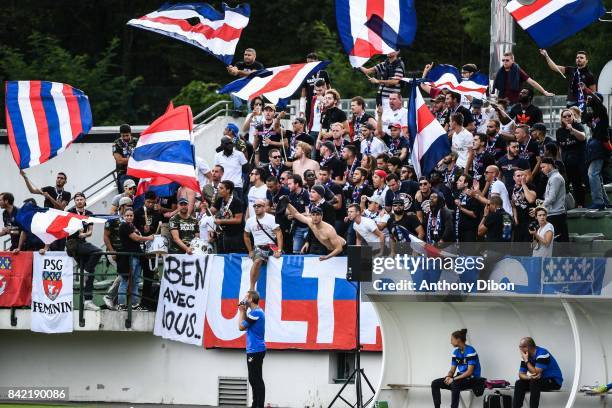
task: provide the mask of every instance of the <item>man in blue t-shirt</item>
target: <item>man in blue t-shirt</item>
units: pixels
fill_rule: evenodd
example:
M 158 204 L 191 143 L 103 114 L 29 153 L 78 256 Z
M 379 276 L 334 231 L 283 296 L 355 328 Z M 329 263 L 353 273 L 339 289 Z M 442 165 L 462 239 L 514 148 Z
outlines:
M 256 291 L 248 291 L 246 297 L 239 305 L 240 314 L 239 327 L 239 331 L 246 331 L 246 345 L 248 376 L 252 391 L 253 396 L 252 408 L 263 408 L 265 400 L 265 384 L 263 380 L 262 371 L 263 360 L 266 352 L 265 337 L 265 315 L 262 309 L 258 306 L 259 300 L 259 293 Z
M 519 346 L 522 359 L 519 370 L 519 380 L 516 380 L 513 401 L 513 408 L 518 408 L 522 407 L 526 391 L 530 391 L 530 399 L 529 408 L 535 408 L 539 407 L 540 393 L 544 391 L 560 390 L 563 382 L 562 373 L 555 359 L 549 351 L 541 347 L 536 346 L 535 341 L 530 337 L 526 337 L 521 339 Z

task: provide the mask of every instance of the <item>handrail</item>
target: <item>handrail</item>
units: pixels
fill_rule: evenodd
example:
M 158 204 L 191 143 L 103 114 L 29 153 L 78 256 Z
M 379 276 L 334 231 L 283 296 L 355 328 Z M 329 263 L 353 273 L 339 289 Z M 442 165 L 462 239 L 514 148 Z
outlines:
M 226 112 L 228 110 L 228 106 L 231 102 L 232 101 L 225 100 L 221 100 L 216 102 L 198 114 L 194 117 L 193 118 L 194 123 L 199 119 L 211 111 L 218 106 L 225 104 L 225 108 Z
M 112 171 L 106 174 L 82 190 L 81 191 L 85 196 L 86 199 L 91 197 L 117 181 L 117 177 L 116 170 L 112 170 Z M 112 176 L 111 180 L 107 182 L 92 193 L 87 194 L 88 191 L 96 187 L 100 183 L 101 183 L 110 176 Z M 70 206 L 67 206 L 65 210 L 68 210 L 74 208 L 74 205 Z M 74 202 L 74 197 L 72 197 L 71 202 Z

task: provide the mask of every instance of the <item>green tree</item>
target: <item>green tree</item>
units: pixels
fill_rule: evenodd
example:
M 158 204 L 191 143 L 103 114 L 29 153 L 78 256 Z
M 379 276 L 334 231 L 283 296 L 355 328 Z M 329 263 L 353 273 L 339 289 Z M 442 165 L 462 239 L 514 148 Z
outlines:
M 202 111 L 216 102 L 220 100 L 230 100 L 229 95 L 221 95 L 216 92 L 220 87 L 220 85 L 216 83 L 209 83 L 201 81 L 193 81 L 181 89 L 178 95 L 173 100 L 174 106 L 185 105 L 190 105 L 192 110 L 195 115 Z

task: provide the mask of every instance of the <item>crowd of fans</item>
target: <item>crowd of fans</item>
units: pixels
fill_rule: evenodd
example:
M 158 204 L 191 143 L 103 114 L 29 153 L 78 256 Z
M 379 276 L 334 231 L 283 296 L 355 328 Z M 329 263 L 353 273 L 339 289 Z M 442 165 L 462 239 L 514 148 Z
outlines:
M 255 260 L 251 274 L 251 290 L 255 287 L 261 265 L 271 256 L 302 253 L 318 255 L 322 261 L 342 253 L 347 245 L 372 245 L 393 256 L 399 244 L 410 242 L 412 236 L 428 243 L 441 245 L 459 242 L 532 242 L 534 256 L 552 256 L 553 242 L 568 242 L 567 211 L 575 206 L 599 211 L 610 206 L 603 185 L 603 172 L 610 159 L 609 120 L 602 96 L 596 92 L 594 75 L 589 72 L 587 52 L 578 51 L 575 66 L 557 66 L 543 49 L 549 67 L 566 75 L 568 81 L 567 108 L 561 110 L 559 129 L 546 129 L 541 109 L 533 104 L 534 88 L 545 95 L 551 95 L 517 65 L 511 52 L 506 54 L 494 82 L 494 92 L 489 99 L 481 100 L 420 84 L 422 93 L 429 97 L 431 110 L 447 132 L 452 150 L 427 174 L 418 175 L 412 163 L 408 115 L 399 78 L 407 74 L 399 52 L 391 53 L 384 62 L 361 70 L 378 88 L 376 114 L 367 114 L 365 98 L 352 96 L 348 113 L 339 108 L 341 96 L 326 71 L 320 71 L 305 80 L 297 113 L 286 128 L 283 124 L 286 113 L 259 97 L 247 102 L 236 100 L 236 116 L 241 115 L 240 107 L 249 105 L 242 128 L 231 122 L 225 129 L 211 168 L 198 156 L 196 166 L 202 190 L 197 192 L 181 187 L 175 195 L 160 197 L 150 190 L 136 201 L 137 181 L 126 175 L 127 161 L 136 143 L 129 125 L 122 125 L 111 150 L 116 163 L 119 193 L 113 200 L 109 213 L 118 216 L 106 222 L 104 240 L 106 251 L 142 252 L 142 243 L 153 240 L 155 235 L 164 234 L 169 238 L 169 253 L 193 253 L 196 249 L 219 253 L 247 253 Z M 119 307 L 125 307 L 129 269 L 134 279 L 130 286 L 137 287 L 141 268 L 145 278 L 143 295 L 151 298 L 153 269 L 138 256 L 116 256 L 119 275 L 104 301 L 113 308 L 119 292 Z M 10 234 L 12 250 L 48 250 L 33 234 L 22 231 L 13 218 L 18 210 L 10 193 L 0 195 L 4 226 L 0 235 Z M 51 249 L 67 251 L 84 263 L 86 272 L 92 272 L 99 258 L 99 249 L 85 241 L 91 235 L 92 225 L 84 225 L 83 231 L 55 244 Z M 36 189 L 22 172 L 29 192 L 45 196 L 44 206 L 63 210 L 71 200 L 71 194 L 63 189 L 67 176 L 58 172 L 55 186 Z M 227 68 L 231 75 L 244 76 L 261 66 L 253 49 L 247 49 L 244 61 Z M 87 214 L 84 194 L 76 192 L 72 212 Z M 92 277 L 86 284 L 87 307 L 98 308 L 91 301 Z M 461 74 L 466 78 L 478 70 L 474 64 L 463 65 Z M 137 292 L 132 297 L 135 307 L 141 307 Z M 309 54 L 308 61 L 317 61 L 317 55 Z

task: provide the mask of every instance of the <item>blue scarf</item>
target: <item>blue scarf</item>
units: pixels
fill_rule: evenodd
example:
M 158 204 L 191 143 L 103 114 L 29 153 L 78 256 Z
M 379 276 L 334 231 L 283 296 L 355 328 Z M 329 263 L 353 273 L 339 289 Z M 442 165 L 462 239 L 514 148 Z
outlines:
M 509 77 L 508 83 L 510 84 L 510 90 L 519 91 L 520 83 L 520 68 L 518 64 L 514 63 L 508 72 L 506 72 L 503 66 L 499 69 L 495 77 L 493 88 L 498 90 L 499 97 L 506 97 L 505 80 L 505 75 L 508 75 Z

